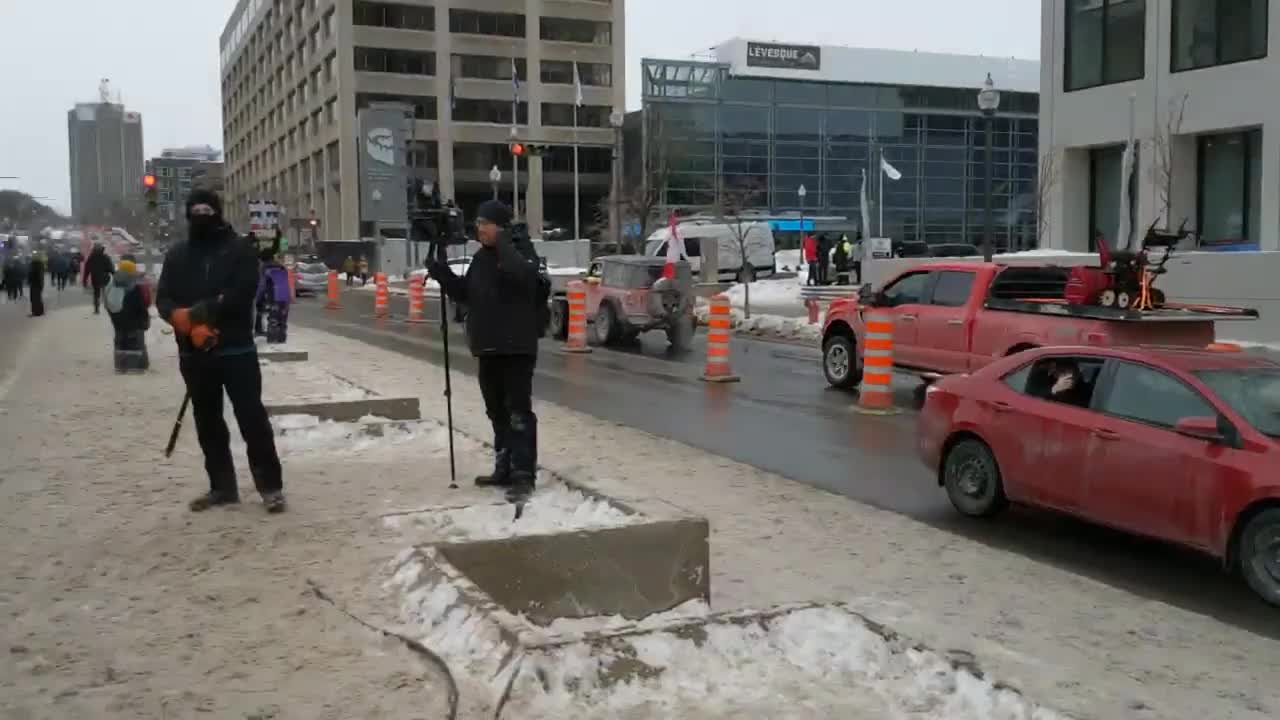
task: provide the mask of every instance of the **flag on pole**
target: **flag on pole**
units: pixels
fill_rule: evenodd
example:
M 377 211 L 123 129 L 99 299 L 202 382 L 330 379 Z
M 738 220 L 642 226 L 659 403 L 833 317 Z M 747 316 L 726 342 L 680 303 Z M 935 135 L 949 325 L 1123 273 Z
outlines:
M 584 102 L 582 85 L 580 76 L 578 63 L 575 61 L 573 66 L 574 76 L 575 98 L 575 105 L 580 108 Z
M 881 168 L 885 175 L 889 177 L 892 181 L 897 181 L 901 179 L 902 175 L 896 168 L 885 159 L 882 152 L 880 162 Z
M 683 240 L 678 235 L 678 219 L 674 211 L 669 216 L 669 237 L 667 245 L 666 260 L 663 271 L 663 278 L 674 279 L 676 275 L 676 264 L 685 256 Z
M 1130 243 L 1131 228 L 1130 187 L 1130 180 L 1134 167 L 1134 144 L 1132 140 L 1125 145 L 1122 160 L 1122 175 L 1120 185 L 1119 225 L 1116 236 L 1115 250 L 1127 251 Z
M 861 228 L 864 240 L 870 237 L 869 223 L 870 217 L 869 202 L 867 190 L 867 178 L 866 169 L 862 168 L 862 184 L 860 194 Z

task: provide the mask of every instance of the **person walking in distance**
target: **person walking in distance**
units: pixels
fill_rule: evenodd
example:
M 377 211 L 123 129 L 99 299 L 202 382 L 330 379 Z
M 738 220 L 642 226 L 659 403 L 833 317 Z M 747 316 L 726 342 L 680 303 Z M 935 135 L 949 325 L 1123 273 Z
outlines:
M 355 261 L 351 256 L 347 256 L 341 266 L 341 271 L 346 277 L 346 285 L 349 287 L 353 286 L 354 280 L 354 276 L 356 269 Z
M 150 367 L 145 341 L 145 333 L 149 329 L 151 317 L 149 311 L 151 300 L 150 288 L 140 277 L 134 260 L 121 258 L 112 281 L 104 294 L 104 303 L 113 326 L 114 334 L 114 365 L 116 373 L 143 372 Z
M 802 244 L 802 252 L 804 261 L 807 265 L 808 269 L 807 285 L 816 285 L 818 281 L 818 269 L 817 265 L 818 257 L 818 247 L 816 239 L 811 234 L 804 234 Z
M 477 212 L 476 235 L 480 245 L 463 277 L 458 277 L 442 258 L 434 257 L 427 262 L 430 276 L 438 281 L 450 299 L 467 305 L 467 334 L 472 354 L 478 358 L 478 378 L 486 410 L 494 431 L 495 465 L 493 475 L 476 479 L 477 484 L 506 487 L 509 500 L 517 500 L 531 493 L 535 485 L 537 462 L 537 420 L 531 405 L 532 382 L 541 330 L 538 326 L 539 267 L 536 253 L 529 240 L 512 240 L 510 208 L 492 199 L 481 204 Z
M 37 253 L 32 256 L 29 264 L 27 282 L 30 288 L 30 304 L 32 317 L 39 317 L 44 315 L 44 305 L 42 295 L 45 283 L 45 277 L 47 270 L 46 262 L 42 254 Z
M 358 261 L 358 265 L 357 265 L 360 278 L 361 278 L 362 286 L 367 286 L 367 282 L 369 277 L 369 263 L 367 259 L 364 255 L 361 255 Z
M 114 273 L 114 267 L 111 260 L 106 254 L 104 246 L 96 243 L 84 264 L 84 274 L 81 283 L 86 287 L 92 286 L 94 314 L 99 314 L 102 294 L 104 289 Z
M 193 512 L 239 503 L 239 493 L 223 406 L 223 393 L 229 399 L 247 449 L 250 473 L 268 511 L 275 514 L 285 510 L 281 468 L 268 415 L 262 401 L 262 380 L 252 331 L 255 298 L 259 281 L 259 262 L 255 252 L 223 221 L 221 198 L 210 190 L 198 189 L 189 194 L 186 211 L 190 232 L 189 240 L 177 243 L 166 254 L 155 301 L 161 318 L 173 326 L 179 352 L 179 368 L 186 385 L 209 480 L 209 490 L 188 505 Z

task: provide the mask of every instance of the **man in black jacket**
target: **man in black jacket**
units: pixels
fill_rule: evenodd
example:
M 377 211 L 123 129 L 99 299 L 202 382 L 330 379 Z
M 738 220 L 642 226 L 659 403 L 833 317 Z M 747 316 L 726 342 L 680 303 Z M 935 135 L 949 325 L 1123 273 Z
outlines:
M 94 313 L 99 315 L 102 294 L 104 289 L 112 277 L 115 269 L 111 260 L 106 254 L 104 246 L 97 243 L 92 249 L 90 255 L 85 262 L 83 283 L 86 287 L 92 285 Z
M 481 247 L 473 257 L 465 277 L 457 277 L 447 263 L 432 257 L 427 269 L 453 301 L 467 304 L 467 327 L 471 352 L 478 358 L 478 380 L 494 432 L 495 466 L 493 476 L 477 479 L 477 484 L 506 487 L 509 499 L 525 497 L 534 489 L 537 464 L 536 418 L 532 409 L 531 392 L 540 332 L 538 324 L 538 263 L 535 249 L 527 239 L 513 241 L 510 230 L 511 210 L 498 201 L 486 201 L 477 210 L 476 231 Z
M 281 469 L 267 412 L 262 401 L 262 380 L 252 331 L 254 306 L 259 277 L 257 255 L 222 218 L 221 200 L 214 192 L 195 189 L 188 198 L 186 209 L 191 239 L 176 244 L 167 252 L 157 291 L 156 305 L 161 318 L 173 326 L 179 350 L 179 367 L 187 388 L 211 490 L 190 503 L 191 510 L 197 512 L 216 506 L 240 502 L 228 431 L 223 414 L 223 392 L 230 399 L 247 451 L 252 478 L 268 512 L 277 513 L 285 510 Z

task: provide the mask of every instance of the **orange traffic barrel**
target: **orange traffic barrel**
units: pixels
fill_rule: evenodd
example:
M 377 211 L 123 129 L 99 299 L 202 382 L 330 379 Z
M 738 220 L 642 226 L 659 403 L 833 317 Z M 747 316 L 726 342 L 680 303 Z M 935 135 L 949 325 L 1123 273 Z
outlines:
M 859 390 L 859 409 L 881 412 L 894 410 L 892 387 L 893 359 L 893 341 L 894 323 L 893 316 L 887 312 L 871 310 L 866 313 L 865 331 L 863 339 L 863 373 Z
M 573 353 L 590 353 L 591 349 L 588 344 L 586 332 L 587 324 L 587 301 L 586 284 L 582 281 L 570 281 L 567 286 L 568 325 L 566 342 L 563 351 Z
M 326 309 L 340 309 L 338 274 L 336 271 L 330 270 L 327 275 L 327 302 L 325 306 Z
M 742 378 L 732 373 L 730 360 L 731 322 L 731 311 L 729 298 L 721 293 L 710 298 L 709 332 L 707 338 L 707 352 L 706 363 L 702 379 L 707 382 L 724 383 L 738 382 Z
M 382 272 L 375 273 L 375 316 L 380 317 L 385 317 L 388 313 L 388 295 L 387 278 L 386 274 Z
M 424 274 L 417 276 L 411 276 L 409 284 L 409 309 L 407 322 L 412 323 L 421 323 L 426 322 L 425 313 L 425 288 L 426 278 Z

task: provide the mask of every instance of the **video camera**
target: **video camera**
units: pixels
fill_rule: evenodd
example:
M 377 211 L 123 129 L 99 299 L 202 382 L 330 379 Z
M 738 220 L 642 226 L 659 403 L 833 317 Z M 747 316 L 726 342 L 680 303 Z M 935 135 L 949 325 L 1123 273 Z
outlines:
M 466 233 L 465 217 L 461 209 L 451 206 L 421 209 L 415 212 L 411 218 L 411 239 L 415 242 L 425 242 L 435 245 L 465 245 L 468 240 Z

